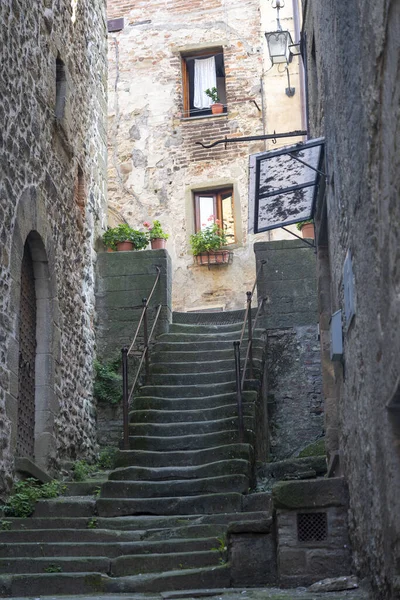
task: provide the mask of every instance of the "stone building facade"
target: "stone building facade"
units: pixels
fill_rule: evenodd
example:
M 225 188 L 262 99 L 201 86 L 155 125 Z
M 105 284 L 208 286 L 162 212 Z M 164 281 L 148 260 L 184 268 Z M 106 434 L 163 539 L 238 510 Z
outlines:
M 95 240 L 101 230 L 105 204 L 106 136 L 103 118 L 106 112 L 106 23 L 104 3 L 100 0 L 47 0 L 39 3 L 26 0 L 5 0 L 0 7 L 1 46 L 0 51 L 0 120 L 2 124 L 0 135 L 0 398 L 0 495 L 4 495 L 10 487 L 14 473 L 14 457 L 27 458 L 53 475 L 62 459 L 90 456 L 96 448 L 95 408 L 91 394 L 92 380 Z
M 310 128 L 313 137 L 325 136 L 327 184 L 317 206 L 318 275 L 327 443 L 333 473 L 343 471 L 348 483 L 350 503 L 350 534 L 355 568 L 363 576 L 370 578 L 374 588 L 373 597 L 378 600 L 400 598 L 400 439 L 399 426 L 400 370 L 398 357 L 400 352 L 399 256 L 400 220 L 400 173 L 398 140 L 400 131 L 399 39 L 400 23 L 400 4 L 395 1 L 320 2 L 305 0 L 303 4 L 306 39 Z M 342 310 L 343 357 L 335 363 L 330 360 L 329 323 L 331 314 Z
M 297 90 L 293 97 L 286 96 L 287 75 L 283 66 L 271 66 L 264 31 L 275 31 L 277 14 L 271 3 L 258 0 L 213 0 L 207 3 L 187 0 L 148 1 L 110 0 L 108 4 L 108 20 L 123 20 L 111 25 L 109 38 L 109 202 L 112 225 L 116 213 L 138 229 L 145 220 L 159 219 L 170 236 L 166 246 L 172 258 L 173 280 L 173 309 L 178 310 L 224 309 L 242 308 L 255 277 L 253 245 L 254 236 L 247 233 L 248 211 L 248 166 L 249 154 L 273 147 L 272 142 L 244 142 L 217 146 L 211 149 L 201 147 L 198 142 L 206 144 L 223 139 L 303 129 L 302 108 L 302 85 L 299 58 L 295 57 L 289 67 L 290 85 Z M 194 264 L 188 238 L 202 225 L 203 215 L 196 215 L 197 195 L 213 198 L 215 215 L 223 214 L 223 220 L 231 235 L 229 249 L 233 252 L 232 264 L 207 267 Z M 214 58 L 219 97 L 226 111 L 218 115 L 196 108 L 194 62 Z M 299 23 L 298 0 L 292 0 L 280 12 L 282 27 L 290 29 L 295 39 Z M 272 234 L 265 233 L 256 240 L 272 240 Z M 275 237 L 288 237 L 285 233 L 274 233 Z

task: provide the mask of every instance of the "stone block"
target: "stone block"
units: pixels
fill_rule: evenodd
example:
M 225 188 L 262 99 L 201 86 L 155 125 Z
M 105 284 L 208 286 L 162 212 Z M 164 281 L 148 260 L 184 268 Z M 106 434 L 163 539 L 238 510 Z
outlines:
M 303 575 L 306 571 L 306 567 L 307 563 L 306 558 L 306 551 L 302 549 L 292 548 L 283 548 L 279 547 L 278 558 L 279 578 L 289 575 Z
M 274 583 L 277 576 L 275 546 L 272 534 L 242 533 L 229 535 L 228 551 L 231 574 L 231 585 L 235 587 L 244 586 L 252 587 L 257 586 Z
M 332 506 L 347 506 L 348 500 L 348 493 L 346 484 L 344 478 L 334 478 L 330 479 L 324 479 L 289 482 L 280 482 L 273 487 L 272 495 L 274 508 L 298 509 L 307 508 L 322 508 Z

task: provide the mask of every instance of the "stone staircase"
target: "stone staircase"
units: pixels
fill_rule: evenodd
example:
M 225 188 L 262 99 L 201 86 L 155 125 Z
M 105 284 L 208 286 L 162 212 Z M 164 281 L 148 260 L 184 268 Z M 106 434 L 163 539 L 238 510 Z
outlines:
M 136 395 L 130 417 L 130 451 L 118 451 L 116 468 L 102 485 L 99 497 L 69 496 L 39 502 L 32 517 L 28 519 L 7 519 L 10 530 L 0 532 L 0 596 L 153 592 L 202 588 L 224 588 L 235 584 L 227 549 L 227 530 L 233 526 L 238 531 L 271 531 L 271 499 L 269 493 L 247 494 L 254 485 L 255 410 L 258 391 L 250 389 L 244 392 L 245 441 L 238 444 L 238 425 L 233 364 L 233 343 L 240 335 L 240 323 L 229 325 L 171 325 L 170 332 L 159 337 L 152 353 L 151 379 Z M 263 343 L 256 337 L 254 344 L 255 366 L 261 368 Z

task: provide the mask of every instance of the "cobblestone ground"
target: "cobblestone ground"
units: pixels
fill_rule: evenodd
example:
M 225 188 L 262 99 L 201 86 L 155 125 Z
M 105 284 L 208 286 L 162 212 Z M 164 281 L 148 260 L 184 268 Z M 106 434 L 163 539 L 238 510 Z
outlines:
M 202 598 L 207 598 L 207 600 L 321 600 L 372 600 L 372 596 L 369 595 L 367 591 L 360 589 L 344 592 L 311 593 L 304 588 L 282 590 L 278 588 L 264 588 L 262 589 L 240 589 L 221 591 L 214 595 L 208 595 L 204 589 L 197 594 L 190 595 L 190 591 L 184 592 L 169 592 L 162 594 L 133 594 L 103 595 L 89 596 L 85 595 L 65 596 L 36 596 L 20 598 L 7 598 L 2 600 L 117 600 L 188 600 Z

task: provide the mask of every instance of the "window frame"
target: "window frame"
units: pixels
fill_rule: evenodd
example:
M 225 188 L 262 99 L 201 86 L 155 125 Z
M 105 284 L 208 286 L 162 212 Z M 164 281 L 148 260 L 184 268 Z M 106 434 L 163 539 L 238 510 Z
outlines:
M 224 104 L 224 108 L 222 113 L 217 115 L 213 115 L 211 109 L 203 109 L 202 112 L 207 111 L 207 114 L 191 114 L 192 109 L 190 107 L 190 86 L 189 71 L 187 61 L 188 59 L 199 58 L 209 58 L 221 54 L 223 58 L 223 64 L 225 70 L 225 58 L 223 48 L 219 46 L 215 47 L 207 48 L 181 53 L 182 90 L 183 98 L 183 118 L 194 118 L 214 116 L 220 117 L 226 115 L 227 111 L 227 104 Z M 224 80 L 225 96 L 226 94 L 226 74 Z
M 223 228 L 223 209 L 222 204 L 224 194 L 228 194 L 231 198 L 231 205 L 233 220 L 233 231 L 234 239 L 225 245 L 230 246 L 237 244 L 238 240 L 235 213 L 235 206 L 234 185 L 226 186 L 221 188 L 203 189 L 204 190 L 193 191 L 194 223 L 194 229 L 195 233 L 201 230 L 200 207 L 200 197 L 209 196 L 213 196 L 214 214 L 214 221 L 219 220 Z

